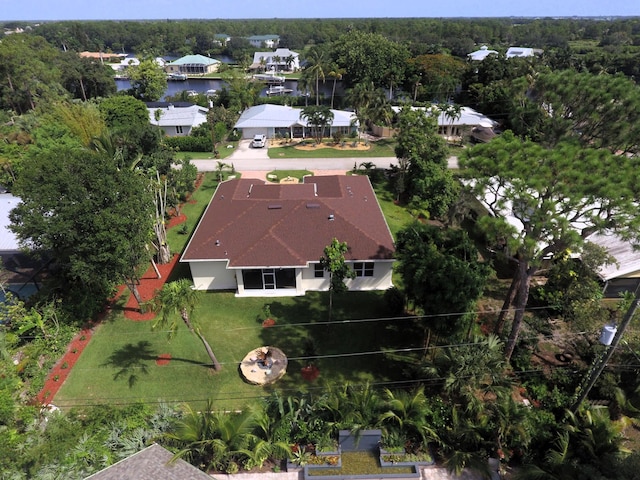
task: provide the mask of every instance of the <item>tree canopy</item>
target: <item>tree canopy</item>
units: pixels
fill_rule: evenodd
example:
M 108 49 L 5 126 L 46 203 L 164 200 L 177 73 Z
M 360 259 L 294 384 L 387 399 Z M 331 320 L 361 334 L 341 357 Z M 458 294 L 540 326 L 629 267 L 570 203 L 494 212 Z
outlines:
M 633 160 L 624 155 L 616 156 L 606 150 L 583 148 L 575 144 L 563 143 L 550 150 L 529 140 L 519 139 L 508 131 L 497 139 L 469 150 L 460 160 L 461 171 L 473 193 L 487 206 L 491 215 L 481 219 L 480 224 L 491 238 L 506 242 L 507 250 L 518 266 L 513 285 L 518 285 L 513 326 L 506 348 L 507 358 L 511 355 L 516 343 L 529 293 L 530 280 L 540 267 L 543 258 L 559 254 L 566 250 L 579 251 L 584 240 L 591 233 L 607 231 L 616 232 L 625 239 L 633 240 L 638 237 L 640 222 L 637 202 L 640 192 L 639 174 Z M 508 221 L 515 218 L 516 223 Z
M 135 275 L 135 270 L 147 255 L 145 245 L 151 236 L 152 204 L 145 183 L 140 177 L 118 168 L 114 159 L 82 148 L 65 145 L 53 145 L 22 163 L 21 171 L 13 190 L 22 200 L 11 213 L 12 228 L 23 245 L 29 247 L 42 256 L 51 259 L 49 284 L 56 294 L 68 300 L 68 304 L 76 307 L 77 313 L 87 317 L 98 310 L 117 284 Z

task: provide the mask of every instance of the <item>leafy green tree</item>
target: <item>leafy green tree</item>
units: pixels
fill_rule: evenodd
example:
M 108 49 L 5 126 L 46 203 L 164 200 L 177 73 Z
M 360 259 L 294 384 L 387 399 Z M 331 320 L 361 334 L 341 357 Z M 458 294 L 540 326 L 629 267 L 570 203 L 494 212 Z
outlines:
M 345 280 L 349 278 L 355 278 L 355 273 L 347 264 L 345 260 L 344 254 L 347 253 L 349 248 L 346 242 L 340 242 L 334 237 L 330 244 L 325 247 L 324 252 L 324 256 L 320 258 L 320 263 L 325 271 L 329 272 L 330 279 L 329 292 L 329 315 L 328 319 L 330 322 L 332 318 L 333 296 L 334 293 L 342 293 L 348 290 Z
M 60 57 L 61 82 L 64 88 L 70 93 L 73 98 L 80 99 L 84 101 L 95 98 L 102 97 L 108 97 L 116 93 L 116 86 L 113 77 L 113 70 L 108 66 L 94 59 L 80 57 L 74 52 L 66 52 Z
M 489 274 L 489 267 L 478 260 L 478 250 L 464 230 L 454 229 L 443 230 L 437 227 L 416 222 L 398 231 L 396 243 L 396 256 L 399 262 L 398 271 L 401 276 L 407 297 L 423 310 L 428 315 L 446 315 L 440 319 L 430 319 L 430 323 L 438 324 L 444 322 L 445 326 L 450 321 L 446 314 L 464 317 L 464 313 L 469 311 L 482 293 Z
M 128 67 L 130 81 L 131 83 L 131 92 L 134 97 L 148 102 L 159 100 L 165 92 L 167 87 L 167 80 L 166 75 L 161 66 L 157 64 L 154 58 L 148 58 L 141 61 L 139 65 Z
M 64 90 L 61 84 L 60 70 L 55 66 L 60 53 L 55 49 L 42 37 L 29 35 L 12 35 L 4 37 L 0 45 L 0 109 L 12 110 L 20 114 L 34 109 L 40 104 L 60 98 L 64 95 Z
M 345 70 L 346 74 L 345 78 L 348 86 L 354 86 L 360 83 L 372 82 L 376 88 L 387 88 L 392 83 L 400 84 L 404 82 L 407 63 L 410 55 L 406 47 L 402 44 L 391 41 L 381 34 L 364 32 L 355 29 L 339 37 L 332 45 L 331 58 L 339 67 Z M 389 81 L 393 77 L 393 82 Z
M 440 54 L 425 54 L 409 59 L 408 63 L 409 69 L 413 71 L 413 83 L 408 87 L 413 87 L 414 93 L 414 101 L 439 102 L 446 102 L 450 100 L 455 93 L 456 89 L 461 83 L 463 74 L 466 70 L 464 62 L 450 55 Z
M 440 218 L 445 215 L 458 193 L 458 187 L 447 167 L 447 150 L 445 141 L 437 133 L 437 127 L 435 119 L 423 111 L 407 108 L 403 108 L 398 115 L 395 154 L 399 161 L 399 166 L 396 172 L 396 179 L 406 191 L 400 190 L 396 184 L 396 190 L 401 197 L 415 208 L 425 211 L 435 217 Z
M 134 287 L 137 266 L 147 257 L 145 247 L 151 231 L 152 205 L 145 185 L 139 177 L 119 169 L 114 159 L 77 147 L 62 145 L 52 145 L 24 161 L 14 189 L 22 200 L 10 215 L 13 230 L 21 243 L 43 257 L 51 259 L 49 286 L 82 316 L 89 316 L 101 308 L 105 300 L 112 294 L 114 286 L 123 281 Z
M 301 118 L 305 119 L 310 126 L 312 126 L 316 143 L 320 144 L 322 141 L 326 127 L 331 125 L 334 118 L 334 114 L 328 106 L 309 106 L 302 109 Z
M 159 328 L 168 330 L 170 338 L 176 335 L 179 323 L 176 320 L 176 316 L 180 318 L 191 333 L 195 334 L 202 343 L 212 363 L 214 370 L 219 371 L 221 367 L 213 351 L 201 332 L 199 325 L 192 320 L 191 315 L 195 309 L 198 301 L 198 292 L 192 288 L 194 286 L 186 279 L 181 279 L 176 281 L 165 283 L 161 289 L 157 291 L 152 301 L 150 306 L 152 310 L 158 312 L 160 316 L 153 326 L 154 329 Z
M 471 191 L 484 202 L 492 215 L 481 219 L 480 225 L 490 238 L 504 239 L 509 255 L 517 265 L 512 284 L 515 294 L 513 323 L 505 351 L 506 358 L 510 358 L 516 345 L 529 295 L 531 279 L 538 271 L 544 258 L 560 254 L 566 250 L 580 251 L 585 238 L 592 233 L 605 231 L 616 232 L 626 239 L 632 240 L 636 237 L 640 221 L 636 201 L 638 197 L 638 175 L 633 160 L 625 156 L 615 156 L 605 150 L 581 148 L 573 144 L 561 144 L 551 150 L 527 140 L 522 140 L 507 132 L 495 141 L 471 149 L 460 161 L 463 176 L 468 179 Z M 509 217 L 517 219 L 521 227 L 517 227 L 508 221 Z M 512 303 L 507 298 L 506 308 Z

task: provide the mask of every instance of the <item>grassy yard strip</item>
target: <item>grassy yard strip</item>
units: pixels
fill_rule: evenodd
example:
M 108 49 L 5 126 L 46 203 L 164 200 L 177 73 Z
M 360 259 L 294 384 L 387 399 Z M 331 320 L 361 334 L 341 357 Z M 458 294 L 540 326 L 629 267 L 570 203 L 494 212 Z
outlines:
M 346 147 L 344 149 L 328 148 L 321 148 L 309 150 L 296 149 L 293 143 L 288 145 L 277 147 L 271 147 L 268 151 L 269 158 L 345 158 L 354 157 L 358 158 L 377 157 L 395 157 L 394 149 L 395 141 L 385 139 L 370 143 L 370 148 L 367 150 L 359 150 Z M 354 140 L 348 139 L 347 146 Z
M 166 332 L 151 331 L 152 322 L 135 322 L 118 315 L 112 320 L 100 325 L 55 399 L 56 404 L 63 407 L 83 404 L 126 404 L 138 401 L 153 403 L 160 401 L 173 402 L 187 402 L 198 408 L 203 408 L 205 399 L 212 398 L 217 409 L 240 409 L 249 401 L 265 396 L 274 388 L 284 393 L 322 386 L 324 382 L 335 384 L 388 381 L 401 378 L 402 367 L 393 365 L 379 350 L 407 346 L 402 332 L 409 322 L 385 320 L 358 323 L 353 320 L 381 318 L 385 311 L 381 292 L 351 292 L 334 298 L 334 319 L 352 321 L 342 324 L 326 325 L 328 297 L 326 293 L 310 293 L 303 297 L 253 298 L 236 298 L 232 292 L 200 292 L 201 301 L 194 315 L 223 366 L 222 372 L 213 373 L 207 365 L 209 360 L 200 342 L 182 326 L 173 340 L 167 341 Z M 246 384 L 239 375 L 238 366 L 246 354 L 263 345 L 272 345 L 281 348 L 289 358 L 287 375 L 271 388 Z M 323 358 L 313 360 L 320 370 L 320 379 L 314 384 L 305 383 L 299 370 L 308 362 L 301 357 L 313 352 Z M 261 312 L 267 301 L 277 322 L 273 327 L 263 328 Z M 161 366 L 156 364 L 157 355 L 169 353 L 172 357 L 170 364 Z M 314 347 L 309 351 L 310 339 Z
M 289 177 L 297 178 L 301 182 L 304 176 L 313 175 L 313 172 L 306 170 L 274 170 L 267 173 L 267 175 L 274 175 L 276 178 L 267 177 L 271 182 L 277 183 L 284 178 Z

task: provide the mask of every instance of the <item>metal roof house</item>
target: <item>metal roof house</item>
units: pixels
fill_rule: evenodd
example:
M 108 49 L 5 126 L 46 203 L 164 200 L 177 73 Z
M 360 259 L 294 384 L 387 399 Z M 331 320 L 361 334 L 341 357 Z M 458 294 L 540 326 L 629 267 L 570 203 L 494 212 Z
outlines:
M 319 262 L 325 248 L 334 238 L 347 243 L 349 249 L 344 258 L 357 275 L 346 282 L 349 290 L 384 290 L 392 286 L 392 273 L 394 242 L 368 177 L 338 175 L 306 177 L 302 184 L 268 184 L 256 179 L 235 179 L 222 182 L 218 187 L 181 257 L 180 262 L 189 264 L 195 290 L 235 290 L 237 296 L 254 297 L 304 295 L 306 291 L 320 291 L 329 289 L 329 276 Z
M 618 235 L 612 233 L 610 234 L 591 234 L 586 240 L 603 248 L 615 259 L 615 263 L 601 266 L 597 273 L 605 283 L 604 293 L 606 298 L 619 298 L 620 294 L 626 291 L 633 292 L 640 281 L 640 251 L 629 241 L 625 241 Z
M 544 50 L 525 47 L 509 47 L 506 53 L 506 58 L 523 57 L 531 57 L 542 54 Z
M 277 134 L 291 138 L 306 138 L 313 134 L 305 119 L 301 117 L 302 109 L 286 106 L 263 104 L 246 109 L 235 124 L 234 128 L 242 130 L 242 138 L 249 139 L 257 135 L 265 135 L 269 138 L 274 138 Z M 336 132 L 340 132 L 346 135 L 357 130 L 358 124 L 354 112 L 338 110 L 332 110 L 334 117 L 333 121 L 326 134 L 330 136 Z
M 186 102 L 146 102 L 150 124 L 159 126 L 167 136 L 186 136 L 190 134 L 192 129 L 207 122 L 207 115 L 208 109 L 204 107 Z
M 181 73 L 189 75 L 202 75 L 215 72 L 217 71 L 221 62 L 215 59 L 201 55 L 186 55 L 170 63 L 165 66 L 165 71 L 170 74 L 173 73 Z
M 266 71 L 282 72 L 283 71 L 295 71 L 300 69 L 299 54 L 286 48 L 279 48 L 272 52 L 255 52 L 251 66 L 249 68 L 253 70 L 262 69 Z
M 484 60 L 487 56 L 492 55 L 498 55 L 498 52 L 495 50 L 490 50 L 487 46 L 483 45 L 480 49 L 470 53 L 466 56 L 472 61 L 480 61 Z

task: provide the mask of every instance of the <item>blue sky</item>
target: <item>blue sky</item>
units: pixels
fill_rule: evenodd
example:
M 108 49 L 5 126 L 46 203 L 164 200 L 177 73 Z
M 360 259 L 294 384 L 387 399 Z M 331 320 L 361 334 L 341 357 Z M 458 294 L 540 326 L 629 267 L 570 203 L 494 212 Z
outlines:
M 520 16 L 530 17 L 581 16 L 640 16 L 640 1 L 636 0 L 446 0 L 249 0 L 136 0 L 115 1 L 95 0 L 0 0 L 0 21 L 18 20 L 169 19 L 197 18 L 202 19 L 274 18 L 385 17 L 497 17 Z

